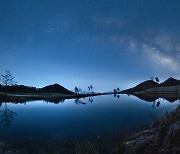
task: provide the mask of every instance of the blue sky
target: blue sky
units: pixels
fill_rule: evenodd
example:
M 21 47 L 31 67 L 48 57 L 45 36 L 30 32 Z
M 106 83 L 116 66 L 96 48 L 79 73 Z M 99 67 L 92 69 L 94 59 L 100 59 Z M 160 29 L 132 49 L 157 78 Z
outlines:
M 121 89 L 127 88 L 136 84 L 141 81 L 149 79 L 152 76 L 158 76 L 161 80 L 170 77 L 180 78 L 180 19 L 180 0 L 112 0 L 18 0 L 0 0 L 0 72 L 2 73 L 6 70 L 10 70 L 19 84 L 41 87 L 49 84 L 58 83 L 72 90 L 77 86 L 86 91 L 89 84 L 93 85 L 95 91 L 106 91 L 118 87 Z

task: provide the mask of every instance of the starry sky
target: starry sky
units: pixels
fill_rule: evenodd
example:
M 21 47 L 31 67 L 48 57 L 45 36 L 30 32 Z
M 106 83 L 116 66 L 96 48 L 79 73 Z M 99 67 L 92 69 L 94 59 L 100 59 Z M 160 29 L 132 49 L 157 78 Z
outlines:
M 180 0 L 0 0 L 0 72 L 2 73 L 6 70 L 10 70 L 19 84 L 23 84 L 31 86 L 41 87 L 49 84 L 58 83 L 72 91 L 76 85 L 86 91 L 91 83 L 96 91 L 107 91 L 118 87 L 121 89 L 128 88 L 153 76 L 158 76 L 161 81 L 169 77 L 174 77 L 179 79 L 180 75 Z

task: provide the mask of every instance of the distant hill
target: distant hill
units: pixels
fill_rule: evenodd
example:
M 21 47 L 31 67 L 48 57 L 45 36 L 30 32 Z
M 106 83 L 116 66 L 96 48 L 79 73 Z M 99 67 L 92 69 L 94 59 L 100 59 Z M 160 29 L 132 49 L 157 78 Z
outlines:
M 16 85 L 8 86 L 0 85 L 0 92 L 4 92 L 19 93 L 37 93 L 38 92 L 38 88 L 34 87 L 32 87 L 21 85 Z
M 22 85 L 18 85 L 6 86 L 0 85 L 0 92 L 18 93 L 55 93 L 70 94 L 74 94 L 72 93 L 74 92 L 70 91 L 62 86 L 58 84 L 54 84 L 52 85 L 46 86 L 42 88 L 31 87 Z
M 132 88 L 128 89 L 122 91 L 122 93 L 132 93 L 136 92 L 143 91 L 153 88 L 158 87 L 164 87 L 173 86 L 180 85 L 180 80 L 179 80 L 172 78 L 168 78 L 168 79 L 161 83 L 160 84 L 151 80 L 148 80 L 141 83 Z
M 180 80 L 175 79 L 171 77 L 172 78 L 169 78 L 160 84 L 162 86 L 173 86 L 180 85 Z
M 46 86 L 40 89 L 39 88 L 39 92 L 46 93 L 58 93 L 69 94 L 73 94 L 73 92 L 68 90 L 62 86 L 58 84 L 54 84 L 52 85 Z
M 146 80 L 148 81 L 145 81 L 139 84 L 132 88 L 128 89 L 122 91 L 122 93 L 133 93 L 134 92 L 146 90 L 154 87 L 158 87 L 159 85 L 159 84 L 151 80 Z

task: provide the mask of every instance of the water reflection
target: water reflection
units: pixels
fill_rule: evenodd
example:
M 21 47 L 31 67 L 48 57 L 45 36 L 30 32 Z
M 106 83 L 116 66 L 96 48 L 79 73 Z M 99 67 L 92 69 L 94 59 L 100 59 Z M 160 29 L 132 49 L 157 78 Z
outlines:
M 158 108 L 160 104 L 160 101 L 158 101 L 156 105 Z
M 57 98 L 59 99 L 54 99 L 44 100 L 45 102 L 50 103 L 59 104 L 60 103 L 64 103 L 65 99 L 63 98 Z
M 85 105 L 89 103 L 93 103 L 93 97 L 89 97 L 88 99 L 82 98 L 85 100 L 81 100 L 81 98 L 76 98 L 75 100 L 75 104 L 80 105 L 81 104 Z
M 155 108 L 160 106 L 161 103 L 159 99 L 155 101 L 153 101 L 152 106 L 153 109 L 155 109 Z
M 120 98 L 120 94 L 118 94 L 114 93 L 114 97 L 118 98 L 119 99 Z
M 83 103 L 80 99 L 81 98 L 77 98 L 76 100 L 75 98 L 75 104 L 79 105 Z
M 113 95 L 105 95 L 103 96 L 99 96 L 82 98 L 74 99 L 61 99 L 55 100 L 37 101 L 33 101 L 29 102 L 25 105 L 21 103 L 17 104 L 13 103 L 3 103 L 0 114 L 0 121 L 3 125 L 7 126 L 11 125 L 7 129 L 3 127 L 0 127 L 0 131 L 4 135 L 11 136 L 15 138 L 23 136 L 35 137 L 40 136 L 40 137 L 45 135 L 49 137 L 58 136 L 62 136 L 65 138 L 73 137 L 76 138 L 98 136 L 102 137 L 106 134 L 122 134 L 130 132 L 136 129 L 137 126 L 144 125 L 149 125 L 154 117 L 162 116 L 166 110 L 171 111 L 176 107 L 177 101 L 172 104 L 167 101 L 162 99 L 158 99 L 150 103 L 146 101 L 140 100 L 133 96 L 119 95 L 121 97 L 113 97 Z M 16 119 L 14 118 L 18 113 L 18 117 Z
M 136 94 L 135 96 L 140 99 L 147 102 L 152 102 L 151 108 L 154 110 L 162 105 L 167 101 L 172 103 L 178 100 L 180 103 L 180 95 L 178 94 L 168 94 L 164 95 L 160 94 L 148 94 L 144 95 L 140 94 Z M 0 106 L 2 109 L 2 104 L 4 104 L 4 110 L 1 110 L 0 113 L 0 120 L 1 124 L 2 124 L 6 127 L 8 127 L 12 122 L 14 118 L 17 114 L 17 113 L 9 109 L 8 110 L 7 102 L 2 102 L 1 104 L 0 102 Z M 84 105 L 93 103 L 95 97 L 91 96 L 92 97 L 80 98 L 74 99 L 74 101 L 76 105 Z M 44 102 L 56 104 L 64 103 L 66 99 L 62 98 L 60 98 L 56 99 L 44 100 Z M 10 102 L 13 104 L 22 104 L 26 105 L 26 102 Z M 119 99 L 120 98 L 120 94 L 116 94 L 115 92 L 114 97 Z M 112 96 L 108 96 L 106 96 L 110 98 L 111 97 L 111 101 L 112 99 L 113 101 Z M 99 99 L 101 97 L 100 95 Z M 122 97 L 123 99 L 123 96 Z
M 152 105 L 152 109 L 155 109 L 155 103 L 157 102 L 153 101 Z
M 145 101 L 152 102 L 158 100 L 160 98 L 167 100 L 167 101 L 172 103 L 180 99 L 180 94 L 178 93 L 171 93 L 161 94 L 151 93 L 147 93 L 143 95 L 141 94 L 134 94 L 134 96 L 138 97 L 140 99 Z M 158 103 L 159 105 L 161 104 L 159 103 Z
M 160 98 L 169 102 L 172 103 L 176 101 L 179 101 L 180 103 L 180 94 L 174 94 L 170 93 L 172 94 L 142 94 L 144 95 L 140 94 L 133 94 L 133 96 L 135 96 L 141 100 L 149 102 L 154 102 L 158 101 Z M 77 98 L 73 100 L 75 100 L 75 104 L 84 104 L 84 105 L 89 103 L 93 103 L 94 99 L 93 101 L 94 96 L 89 96 L 87 97 L 83 97 Z M 57 98 L 55 99 L 48 99 L 44 100 L 44 102 L 57 104 L 62 103 L 63 103 L 68 99 L 64 98 Z M 26 105 L 27 102 L 32 102 L 32 100 L 26 100 L 28 101 L 24 101 L 12 102 L 10 103 L 17 104 L 22 104 Z M 112 95 L 114 96 L 114 97 L 119 99 L 121 95 L 116 93 Z M 160 102 L 157 102 L 156 105 L 156 106 L 160 106 Z M 0 102 L 0 108 L 2 104 L 6 102 Z M 129 96 L 132 96 L 128 94 L 126 94 Z M 86 98 L 86 102 L 85 100 L 85 99 Z M 82 98 L 83 99 L 84 99 L 83 101 Z M 7 101 L 6 103 L 8 103 Z M 153 104 L 154 107 L 154 103 Z
M 93 97 L 89 97 L 88 101 L 91 103 L 93 102 Z
M 174 102 L 180 99 L 180 93 L 165 93 L 167 94 L 159 93 L 160 94 L 156 93 L 151 93 L 139 94 L 135 93 L 137 94 L 131 94 L 133 95 L 140 99 L 148 102 L 152 102 L 158 100 L 156 99 L 162 98 L 170 102 Z M 75 100 L 76 104 L 87 104 L 89 102 L 92 103 L 93 101 L 93 97 L 95 96 L 82 96 L 84 95 L 80 96 L 76 99 Z M 47 99 L 39 98 L 36 99 L 38 100 L 43 100 L 48 103 L 52 103 L 57 104 L 62 103 L 67 99 L 72 99 L 70 98 L 66 98 L 62 97 L 64 98 L 59 97 L 57 98 L 52 97 L 51 99 L 51 97 Z M 30 98 L 26 98 L 26 99 L 22 101 L 23 100 L 16 100 L 16 98 L 13 102 L 11 101 L 7 101 L 7 102 L 11 102 L 16 104 L 21 103 L 22 103 L 26 104 L 26 102 L 36 101 L 37 100 L 33 100 Z M 116 92 L 116 93 L 113 94 L 114 97 L 119 99 L 122 94 L 120 94 Z M 79 100 L 83 98 L 88 98 L 88 102 L 86 102 L 81 101 Z M 4 99 L 3 100 L 0 96 L 0 103 L 1 103 L 5 102 Z M 159 103 L 156 105 L 158 106 L 161 104 Z M 130 96 L 132 95 L 128 94 L 126 95 Z
M 0 120 L 1 124 L 2 124 L 6 127 L 8 127 L 12 122 L 14 118 L 14 116 L 18 115 L 17 114 L 9 109 L 8 110 L 7 105 L 5 102 L 5 109 L 0 111 Z

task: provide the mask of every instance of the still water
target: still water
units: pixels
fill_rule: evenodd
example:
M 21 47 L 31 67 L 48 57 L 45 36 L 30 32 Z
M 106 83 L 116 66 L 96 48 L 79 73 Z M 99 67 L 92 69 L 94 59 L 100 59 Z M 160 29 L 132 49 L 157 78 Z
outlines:
M 161 105 L 157 106 L 157 102 L 147 102 L 138 98 L 131 96 L 121 95 L 120 98 L 114 97 L 111 95 L 107 95 L 105 96 L 99 96 L 77 100 L 71 99 L 65 100 L 59 103 L 55 103 L 43 101 L 34 101 L 23 103 L 13 104 L 15 103 L 2 103 L 0 110 L 0 137 L 14 139 L 26 138 L 47 137 L 49 138 L 56 137 L 78 139 L 84 139 L 93 137 L 97 137 L 99 138 L 105 135 L 114 135 L 118 134 L 131 133 L 135 131 L 142 126 L 150 124 L 154 118 L 164 115 L 167 112 L 169 112 L 175 109 L 179 103 L 178 101 L 171 103 L 163 99 L 159 99 Z

